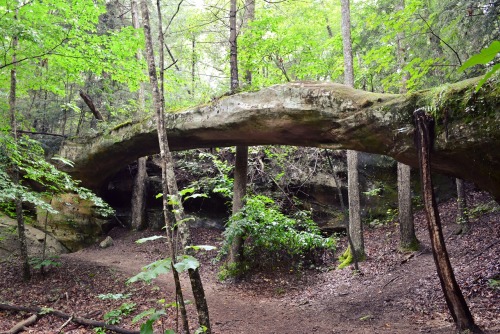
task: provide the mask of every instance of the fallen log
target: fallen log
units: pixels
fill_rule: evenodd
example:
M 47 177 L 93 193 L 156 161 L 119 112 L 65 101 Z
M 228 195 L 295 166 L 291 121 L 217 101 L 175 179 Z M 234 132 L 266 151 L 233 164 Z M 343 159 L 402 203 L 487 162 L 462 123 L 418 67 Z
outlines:
M 72 322 L 82 325 L 96 327 L 101 327 L 108 330 L 123 334 L 140 334 L 140 331 L 131 330 L 108 324 L 104 322 L 80 317 L 65 313 L 61 311 L 48 308 L 33 307 L 17 306 L 19 305 L 1 304 L 0 302 L 0 310 L 11 311 L 19 311 L 32 313 L 42 315 L 51 315 L 56 316 L 63 319 L 71 319 Z
M 33 315 L 26 319 L 19 322 L 15 325 L 9 330 L 5 332 L 2 332 L 2 334 L 16 334 L 27 329 L 25 328 L 35 323 L 38 319 L 38 318 L 37 314 L 33 314 Z

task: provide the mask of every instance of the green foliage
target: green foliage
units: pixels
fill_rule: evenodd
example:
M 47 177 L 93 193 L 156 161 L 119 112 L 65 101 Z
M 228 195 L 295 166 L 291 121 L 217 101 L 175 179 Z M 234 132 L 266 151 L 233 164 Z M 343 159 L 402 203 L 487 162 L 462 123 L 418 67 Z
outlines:
M 482 64 L 485 65 L 493 61 L 497 56 L 500 52 L 500 41 L 497 40 L 492 42 L 490 46 L 481 50 L 481 52 L 470 57 L 459 69 L 459 71 L 463 71 L 476 65 Z M 476 93 L 492 75 L 500 69 L 500 63 L 497 63 L 489 70 L 479 82 L 476 88 Z
M 35 257 L 30 258 L 29 261 L 30 265 L 35 269 L 50 268 L 50 267 L 54 268 L 62 266 L 60 262 L 58 262 L 59 256 L 51 256 L 50 258 L 46 259 Z
M 96 297 L 102 300 L 110 299 L 112 300 L 127 299 L 131 297 L 131 294 L 124 294 L 120 293 L 116 294 L 110 293 L 106 293 L 108 294 L 100 294 Z
M 233 180 L 230 176 L 234 167 L 226 161 L 224 161 L 217 155 L 204 152 L 197 152 L 196 164 L 193 165 L 186 161 L 179 160 L 179 168 L 187 172 L 197 176 L 197 178 L 188 185 L 181 193 L 185 200 L 203 197 L 209 197 L 215 194 L 219 195 L 228 200 L 232 198 L 233 184 Z
M 161 259 L 151 263 L 142 268 L 142 271 L 138 274 L 132 277 L 127 280 L 127 284 L 133 283 L 139 281 L 144 281 L 149 283 L 160 275 L 170 273 L 171 269 L 172 262 L 170 258 Z
M 18 198 L 25 202 L 31 203 L 37 207 L 52 213 L 57 213 L 50 204 L 46 202 L 46 197 L 51 197 L 55 194 L 62 193 L 77 193 L 81 199 L 92 201 L 94 203 L 97 213 L 105 217 L 113 214 L 114 210 L 99 197 L 89 190 L 78 185 L 78 181 L 73 180 L 68 174 L 59 170 L 53 165 L 46 161 L 43 149 L 38 142 L 26 136 L 21 137 L 17 141 L 7 132 L 0 132 L 0 202 L 8 203 Z M 22 176 L 22 180 L 18 183 L 14 183 L 9 174 L 16 167 L 20 172 Z M 34 190 L 31 186 L 34 182 L 38 188 L 45 189 L 42 192 Z M 70 164 L 71 162 L 56 157 L 56 160 L 61 161 L 65 164 Z
M 124 316 L 127 316 L 133 312 L 136 308 L 136 304 L 134 303 L 124 303 L 117 309 L 115 309 L 110 311 L 106 313 L 103 317 L 106 322 L 107 323 L 113 325 L 119 324 Z
M 492 279 L 488 279 L 488 285 L 492 288 L 498 290 L 500 290 L 500 281 L 499 279 L 491 278 Z
M 482 203 L 473 208 L 471 208 L 467 210 L 466 215 L 471 218 L 475 218 L 485 214 L 491 213 L 498 212 L 500 211 L 500 205 L 494 201 L 489 201 L 491 202 Z
M 96 327 L 92 330 L 97 334 L 106 334 L 106 330 L 104 328 L 100 327 Z
M 312 220 L 309 213 L 302 211 L 298 212 L 293 218 L 287 216 L 280 212 L 273 200 L 265 196 L 259 195 L 247 197 L 245 205 L 240 212 L 231 217 L 224 233 L 225 239 L 222 254 L 226 253 L 235 237 L 240 236 L 246 239 L 244 248 L 247 259 L 257 259 L 264 254 L 270 258 L 282 256 L 288 257 L 301 256 L 320 250 L 334 250 L 336 242 L 332 237 L 326 238 L 322 237 L 319 228 Z
M 161 259 L 151 263 L 142 268 L 142 271 L 138 274 L 132 277 L 127 280 L 127 284 L 133 283 L 139 281 L 143 281 L 149 283 L 160 275 L 169 273 L 171 271 L 172 263 L 171 258 L 167 258 L 165 259 Z M 191 256 L 187 255 L 181 255 L 177 257 L 177 262 L 173 264 L 176 271 L 180 273 L 186 271 L 190 269 L 195 269 L 199 267 L 199 261 L 195 258 Z
M 161 316 L 166 314 L 165 310 L 161 309 L 159 310 L 152 308 L 142 312 L 133 318 L 132 323 L 136 323 L 147 317 L 147 320 L 142 324 L 141 325 L 140 330 L 140 334 L 153 334 L 153 326 L 154 322 L 158 320 Z

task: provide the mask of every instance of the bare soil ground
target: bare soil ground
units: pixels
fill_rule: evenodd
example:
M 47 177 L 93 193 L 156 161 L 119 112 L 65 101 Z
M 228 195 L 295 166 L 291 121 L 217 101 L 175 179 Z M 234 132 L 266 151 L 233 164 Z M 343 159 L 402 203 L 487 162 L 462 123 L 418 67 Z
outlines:
M 367 261 L 361 263 L 361 275 L 355 275 L 351 268 L 335 271 L 336 262 L 330 262 L 326 267 L 255 274 L 238 283 L 220 283 L 217 278 L 218 264 L 213 264 L 214 250 L 201 256 L 202 272 L 214 333 L 450 333 L 454 333 L 454 327 L 446 307 L 435 270 L 423 212 L 416 212 L 415 219 L 418 237 L 422 244 L 421 250 L 412 254 L 398 252 L 398 231 L 395 225 L 366 229 L 365 234 Z M 139 245 L 134 243 L 138 238 L 154 234 L 150 231 L 134 233 L 121 229 L 115 229 L 110 232 L 115 241 L 114 246 L 103 250 L 96 246 L 60 257 L 61 267 L 51 269 L 44 277 L 38 273 L 29 284 L 20 282 L 20 270 L 16 263 L 2 264 L 0 275 L 0 302 L 29 306 L 49 307 L 69 313 L 102 321 L 105 313 L 117 308 L 124 302 L 136 303 L 134 312 L 122 319 L 119 326 L 139 330 L 139 324 L 131 324 L 132 317 L 151 307 L 159 308 L 158 300 L 174 301 L 173 284 L 169 275 L 161 277 L 150 285 L 139 283 L 125 285 L 126 278 L 138 273 L 143 266 L 165 255 L 165 246 L 160 240 Z M 492 212 L 483 204 L 492 201 L 486 194 L 477 192 L 469 194 L 470 208 L 486 207 L 472 222 L 470 232 L 464 236 L 454 236 L 455 203 L 451 202 L 443 203 L 440 207 L 446 241 L 456 276 L 477 323 L 488 333 L 500 333 L 500 290 L 490 280 L 500 278 L 500 263 L 498 257 L 500 249 L 500 211 Z M 26 329 L 28 333 L 57 333 L 65 320 L 52 316 L 44 316 L 35 324 Z M 219 230 L 197 229 L 192 231 L 195 243 L 218 245 L 221 239 Z M 30 315 L 0 311 L 0 332 L 5 331 Z M 168 328 L 176 328 L 174 309 L 155 323 L 155 330 L 159 333 Z M 68 333 L 94 333 L 93 329 L 69 323 L 61 332 Z M 101 300 L 96 296 L 107 293 L 131 293 L 127 300 Z M 188 305 L 193 331 L 197 326 L 194 305 Z M 184 289 L 189 291 L 188 280 L 183 277 Z M 339 252 L 345 248 L 345 240 L 340 240 Z

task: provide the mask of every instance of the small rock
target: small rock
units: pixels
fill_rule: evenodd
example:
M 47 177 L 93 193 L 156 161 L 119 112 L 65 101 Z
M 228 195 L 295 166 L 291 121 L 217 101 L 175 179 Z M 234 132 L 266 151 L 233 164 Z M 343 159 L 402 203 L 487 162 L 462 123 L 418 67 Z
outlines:
M 108 236 L 100 243 L 100 247 L 103 248 L 107 248 L 111 246 L 113 246 L 113 239 L 109 236 Z

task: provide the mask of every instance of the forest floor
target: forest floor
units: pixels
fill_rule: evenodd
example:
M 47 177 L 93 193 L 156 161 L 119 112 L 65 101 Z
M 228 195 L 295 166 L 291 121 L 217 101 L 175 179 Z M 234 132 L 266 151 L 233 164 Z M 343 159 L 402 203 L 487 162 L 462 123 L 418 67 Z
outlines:
M 415 214 L 417 234 L 422 245 L 420 251 L 411 254 L 398 251 L 398 229 L 394 224 L 364 230 L 368 259 L 360 264 L 361 274 L 355 274 L 351 268 L 335 270 L 337 263 L 332 260 L 324 266 L 297 270 L 256 273 L 238 283 L 221 283 L 218 279 L 218 264 L 213 264 L 214 250 L 201 255 L 201 272 L 205 287 L 214 333 L 406 333 L 454 333 L 454 327 L 443 297 L 432 257 L 424 213 L 420 211 Z M 140 324 L 132 324 L 132 317 L 151 307 L 160 308 L 159 300 L 174 301 L 173 285 L 170 275 L 161 276 L 150 285 L 139 283 L 125 284 L 126 279 L 138 273 L 143 266 L 165 255 L 165 247 L 161 240 L 137 245 L 134 240 L 155 234 L 147 231 L 135 233 L 115 228 L 110 233 L 115 245 L 103 250 L 98 245 L 60 257 L 61 267 L 53 268 L 43 276 L 37 273 L 29 284 L 20 282 L 20 269 L 15 263 L 3 264 L 0 273 L 0 302 L 26 306 L 50 307 L 67 313 L 102 321 L 106 313 L 120 307 L 121 303 L 136 303 L 131 315 L 123 316 L 118 326 L 137 330 Z M 497 284 L 500 277 L 500 211 L 485 193 L 473 192 L 468 197 L 472 213 L 478 216 L 472 220 L 470 232 L 463 236 L 454 235 L 455 203 L 451 201 L 439 205 L 445 238 L 457 279 L 478 325 L 488 333 L 500 333 L 500 288 Z M 66 320 L 47 314 L 28 328 L 27 333 L 57 333 Z M 220 245 L 221 237 L 219 230 L 197 229 L 192 231 L 195 244 Z M 0 332 L 8 330 L 21 320 L 28 318 L 28 314 L 0 311 Z M 168 328 L 175 328 L 174 311 L 169 308 L 168 316 L 162 317 L 155 325 L 155 330 L 159 333 Z M 96 333 L 92 328 L 68 323 L 60 333 Z M 98 294 L 130 294 L 130 298 L 121 300 L 99 299 Z M 194 331 L 197 323 L 194 305 L 188 305 L 188 311 Z M 345 240 L 340 240 L 338 254 L 345 248 Z M 183 277 L 184 288 L 188 291 L 188 279 Z

